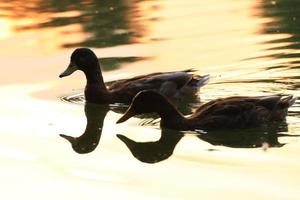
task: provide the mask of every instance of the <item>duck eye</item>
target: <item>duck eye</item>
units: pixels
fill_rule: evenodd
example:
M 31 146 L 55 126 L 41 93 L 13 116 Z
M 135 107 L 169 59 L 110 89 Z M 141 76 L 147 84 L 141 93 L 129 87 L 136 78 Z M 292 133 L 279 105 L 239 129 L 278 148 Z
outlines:
M 80 57 L 79 60 L 79 62 L 85 62 L 86 60 L 86 58 L 84 57 Z
M 76 62 L 77 65 L 80 66 L 85 65 L 87 62 L 89 60 L 85 58 L 87 57 L 83 57 L 83 55 L 81 58 L 80 56 Z

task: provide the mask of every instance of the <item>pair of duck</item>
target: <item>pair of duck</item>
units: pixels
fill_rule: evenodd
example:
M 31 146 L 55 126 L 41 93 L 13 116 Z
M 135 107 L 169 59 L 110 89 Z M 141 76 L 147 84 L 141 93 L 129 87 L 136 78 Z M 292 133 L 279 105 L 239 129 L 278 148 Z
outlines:
M 278 121 L 284 121 L 289 107 L 295 103 L 296 99 L 291 95 L 280 94 L 276 95 L 247 97 L 249 96 L 238 96 L 216 99 L 202 105 L 192 114 L 188 117 L 183 116 L 174 105 L 172 101 L 177 98 L 187 94 L 196 95 L 199 88 L 208 83 L 209 75 L 201 76 L 193 74 L 194 70 L 190 69 L 182 71 L 159 73 L 155 73 L 133 77 L 133 78 L 114 81 L 108 87 L 104 83 L 98 59 L 92 50 L 85 48 L 78 48 L 72 53 L 70 63 L 66 70 L 59 76 L 60 78 L 70 75 L 77 70 L 81 70 L 85 74 L 87 81 L 84 93 L 86 101 L 99 104 L 122 103 L 131 103 L 128 109 L 125 113 L 116 123 L 121 123 L 136 115 L 147 113 L 156 113 L 161 117 L 160 126 L 164 128 L 179 130 L 191 130 L 202 129 L 200 130 L 231 128 L 242 128 L 255 127 Z

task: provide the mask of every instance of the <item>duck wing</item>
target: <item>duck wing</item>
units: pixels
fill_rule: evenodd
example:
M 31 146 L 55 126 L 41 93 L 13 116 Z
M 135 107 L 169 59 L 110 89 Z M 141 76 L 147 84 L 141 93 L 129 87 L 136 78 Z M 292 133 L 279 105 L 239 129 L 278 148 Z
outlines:
M 176 83 L 177 88 L 180 88 L 187 84 L 192 78 L 194 74 L 190 74 L 190 73 L 195 71 L 193 69 L 189 69 L 187 70 L 171 72 L 158 72 L 145 75 L 142 75 L 138 76 L 128 79 L 124 79 L 116 81 L 110 82 L 107 85 L 109 90 L 113 91 L 114 90 L 119 90 L 125 88 L 146 87 L 144 88 L 152 87 L 153 89 L 157 89 L 165 82 L 170 81 Z
M 144 75 L 135 76 L 135 77 L 127 79 L 121 79 L 113 81 L 107 82 L 106 83 L 107 88 L 110 90 L 115 90 L 119 88 L 123 87 L 123 86 L 141 79 L 143 79 L 149 76 L 153 76 L 158 75 L 163 73 L 157 72 L 159 73 L 155 73 Z
M 202 127 L 210 127 L 208 128 L 217 127 L 246 127 L 254 125 L 259 125 L 271 121 L 282 121 L 285 119 L 287 112 L 287 108 L 291 106 L 295 102 L 295 98 L 290 95 L 272 95 L 270 96 L 248 97 L 233 97 L 218 99 L 209 102 L 201 106 L 190 118 L 195 119 L 200 123 Z

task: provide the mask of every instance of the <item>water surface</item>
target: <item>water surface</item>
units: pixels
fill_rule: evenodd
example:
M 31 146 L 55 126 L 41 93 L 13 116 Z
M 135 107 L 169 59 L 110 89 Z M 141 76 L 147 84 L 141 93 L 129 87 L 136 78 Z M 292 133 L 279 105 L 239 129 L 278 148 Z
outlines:
M 214 132 L 210 135 L 188 132 L 161 131 L 156 120 L 134 118 L 118 126 L 114 123 L 121 115 L 115 105 L 110 108 L 83 103 L 82 90 L 86 80 L 80 71 L 60 80 L 58 76 L 69 63 L 69 57 L 74 48 L 84 46 L 92 48 L 100 58 L 106 82 L 149 72 L 177 70 L 193 67 L 201 74 L 212 74 L 210 84 L 201 89 L 201 101 L 206 102 L 215 98 L 236 95 L 255 95 L 285 93 L 299 96 L 300 77 L 299 72 L 300 2 L 291 0 L 255 1 L 214 0 L 210 1 L 187 0 L 183 2 L 178 0 L 136 1 L 117 0 L 101 1 L 86 0 L 82 1 L 32 0 L 26 2 L 14 0 L 0 3 L 0 34 L 2 71 L 0 81 L 1 126 L 0 130 L 1 196 L 5 199 L 100 199 L 142 199 L 298 199 L 300 195 L 300 149 L 299 100 L 289 111 L 287 122 L 263 129 L 258 129 Z

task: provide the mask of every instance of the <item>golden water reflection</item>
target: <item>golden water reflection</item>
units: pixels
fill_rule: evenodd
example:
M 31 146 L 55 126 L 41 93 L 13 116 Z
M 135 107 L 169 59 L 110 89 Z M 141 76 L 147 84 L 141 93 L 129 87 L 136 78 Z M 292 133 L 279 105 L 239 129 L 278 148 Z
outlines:
M 121 114 L 109 110 L 105 115 L 92 115 L 91 125 L 84 109 L 83 99 L 79 97 L 79 104 L 61 102 L 58 97 L 81 92 L 85 82 L 83 74 L 77 72 L 65 80 L 58 80 L 57 76 L 68 63 L 71 52 L 78 46 L 88 46 L 93 48 L 99 57 L 104 58 L 104 64 L 117 66 L 114 71 L 107 71 L 103 74 L 106 81 L 154 71 L 166 71 L 194 67 L 202 74 L 210 73 L 212 77 L 210 84 L 203 88 L 201 96 L 203 102 L 219 97 L 234 95 L 255 95 L 284 92 L 299 96 L 299 52 L 298 43 L 299 31 L 296 27 L 298 20 L 298 1 L 250 1 L 216 0 L 208 1 L 188 0 L 183 2 L 178 0 L 138 1 L 117 0 L 103 1 L 47 1 L 33 0 L 25 2 L 16 0 L 0 2 L 0 19 L 1 67 L 0 82 L 1 126 L 0 130 L 1 196 L 5 199 L 63 199 L 114 199 L 118 198 L 133 199 L 231 199 L 296 199 L 300 196 L 299 151 L 300 141 L 298 136 L 300 130 L 299 101 L 292 107 L 287 118 L 287 124 L 270 135 L 256 131 L 252 134 L 222 135 L 199 135 L 188 133 L 180 133 L 170 140 L 156 125 L 141 126 L 143 120 L 135 118 L 124 124 L 114 124 Z M 93 147 L 87 154 L 75 154 L 69 142 L 58 135 L 63 134 L 76 138 L 95 131 L 95 140 L 83 140 Z M 121 139 L 120 135 L 139 143 L 142 147 L 130 149 Z M 160 161 L 153 165 L 141 161 Z M 295 16 L 288 16 L 291 7 Z

